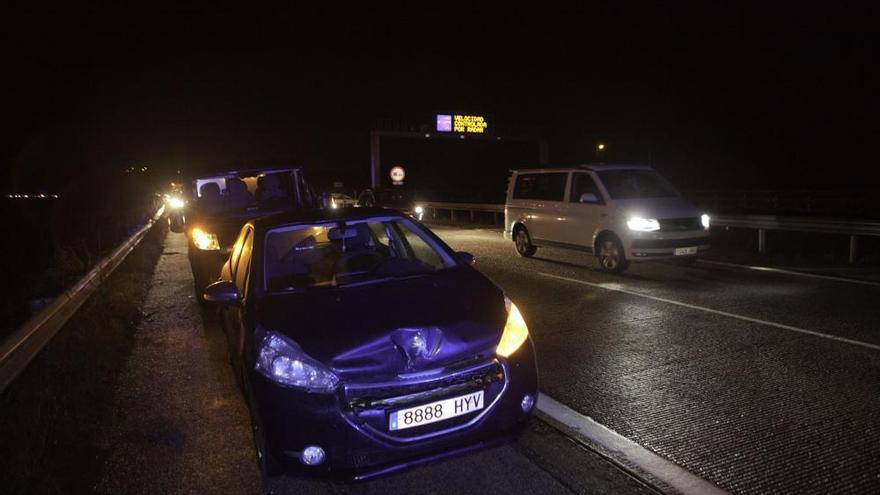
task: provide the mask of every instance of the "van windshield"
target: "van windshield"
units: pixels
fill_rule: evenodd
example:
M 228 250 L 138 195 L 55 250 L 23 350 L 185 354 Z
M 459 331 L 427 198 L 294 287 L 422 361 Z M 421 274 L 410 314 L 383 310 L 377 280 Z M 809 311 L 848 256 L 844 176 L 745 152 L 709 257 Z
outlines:
M 652 170 L 628 169 L 630 170 L 609 170 L 597 172 L 612 199 L 620 200 L 631 199 L 658 198 L 667 198 L 678 197 L 679 193 L 659 174 Z

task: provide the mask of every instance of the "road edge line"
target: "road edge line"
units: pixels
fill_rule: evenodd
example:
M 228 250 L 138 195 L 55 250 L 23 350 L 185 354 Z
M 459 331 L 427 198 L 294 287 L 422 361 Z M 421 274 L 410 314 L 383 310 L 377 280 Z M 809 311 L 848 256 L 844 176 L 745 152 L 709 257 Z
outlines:
M 684 495 L 713 494 L 728 494 L 723 489 L 632 441 L 589 417 L 581 414 L 549 396 L 540 392 L 537 404 L 538 416 L 566 434 L 582 442 L 597 445 L 610 452 L 619 456 Z
M 784 275 L 797 276 L 838 282 L 880 287 L 880 282 L 829 275 L 825 275 L 788 269 L 756 265 L 749 265 L 705 259 L 699 259 L 698 262 L 700 264 L 754 271 L 783 274 Z

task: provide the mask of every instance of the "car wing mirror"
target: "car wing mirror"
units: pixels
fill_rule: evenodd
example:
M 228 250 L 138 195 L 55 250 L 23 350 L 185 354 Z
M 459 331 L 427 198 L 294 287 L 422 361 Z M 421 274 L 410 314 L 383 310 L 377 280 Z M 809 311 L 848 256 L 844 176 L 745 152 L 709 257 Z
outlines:
M 218 281 L 207 286 L 204 291 L 204 299 L 208 302 L 218 304 L 237 304 L 241 302 L 241 296 L 235 284 L 230 281 Z
M 581 203 L 598 203 L 599 201 L 598 197 L 593 193 L 584 193 L 580 196 L 579 201 Z
M 471 265 L 475 264 L 475 256 L 468 252 L 460 251 L 455 253 L 455 256 L 458 261 L 464 264 Z

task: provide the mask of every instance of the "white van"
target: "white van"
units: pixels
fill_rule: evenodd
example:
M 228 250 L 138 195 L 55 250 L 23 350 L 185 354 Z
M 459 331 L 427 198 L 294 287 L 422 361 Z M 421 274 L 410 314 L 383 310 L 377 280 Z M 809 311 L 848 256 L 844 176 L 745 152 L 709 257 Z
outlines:
M 678 258 L 686 262 L 693 262 L 699 254 L 709 249 L 709 216 L 695 207 L 658 173 L 649 166 L 596 164 L 575 167 L 514 170 L 510 179 L 505 207 L 505 238 L 513 240 L 517 253 L 525 257 L 533 257 L 538 247 L 547 246 L 577 249 L 595 254 L 603 270 L 622 273 L 634 261 Z

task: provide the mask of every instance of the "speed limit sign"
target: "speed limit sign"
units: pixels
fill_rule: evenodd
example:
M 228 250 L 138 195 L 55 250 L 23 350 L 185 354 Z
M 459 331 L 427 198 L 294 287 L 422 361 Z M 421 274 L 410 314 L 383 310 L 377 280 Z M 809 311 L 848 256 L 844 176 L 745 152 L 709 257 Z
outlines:
M 402 185 L 405 177 L 405 171 L 403 167 L 399 166 L 396 166 L 390 169 L 389 175 L 394 185 Z

